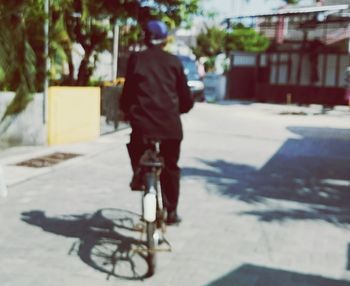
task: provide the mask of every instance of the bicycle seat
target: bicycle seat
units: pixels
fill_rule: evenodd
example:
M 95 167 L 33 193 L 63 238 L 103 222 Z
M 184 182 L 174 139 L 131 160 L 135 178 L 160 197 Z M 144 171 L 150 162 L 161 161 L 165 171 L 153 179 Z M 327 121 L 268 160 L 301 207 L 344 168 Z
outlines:
M 161 158 L 159 154 L 155 145 L 157 145 L 154 143 L 153 145 L 151 142 L 151 148 L 147 149 L 142 156 L 140 160 L 140 165 L 146 167 L 163 167 L 164 165 L 163 158 Z
M 161 143 L 161 139 L 160 139 L 156 137 L 152 137 L 144 136 L 143 139 L 143 143 L 148 145 L 149 144 L 153 145 L 158 143 L 159 144 Z
M 140 164 L 141 166 L 146 167 L 151 167 L 162 168 L 164 165 L 162 161 L 141 161 Z

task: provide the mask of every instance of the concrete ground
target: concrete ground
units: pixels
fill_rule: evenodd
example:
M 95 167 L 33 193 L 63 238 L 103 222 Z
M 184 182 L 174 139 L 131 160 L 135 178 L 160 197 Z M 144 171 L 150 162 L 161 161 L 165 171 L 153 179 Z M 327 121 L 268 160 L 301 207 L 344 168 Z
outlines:
M 148 285 L 265 286 L 327 286 L 350 285 L 350 110 L 345 106 L 326 111 L 317 106 L 301 107 L 239 102 L 225 102 L 220 104 L 198 103 L 192 112 L 183 116 L 185 138 L 183 142 L 181 159 L 182 175 L 179 211 L 185 221 L 178 227 L 168 227 L 166 237 L 172 246 L 172 252 L 159 252 L 156 274 L 150 278 L 144 278 L 147 268 L 144 258 L 136 250 L 141 248 L 140 234 L 132 228 L 139 223 L 141 194 L 127 190 L 131 172 L 125 147 L 128 137 L 129 129 L 107 135 L 90 142 L 51 147 L 17 147 L 1 151 L 0 160 L 4 175 L 0 177 L 8 186 L 8 196 L 0 199 L 0 223 L 2 227 L 0 238 L 0 286 Z M 15 166 L 18 162 L 56 152 L 76 153 L 82 155 L 51 167 L 35 168 Z

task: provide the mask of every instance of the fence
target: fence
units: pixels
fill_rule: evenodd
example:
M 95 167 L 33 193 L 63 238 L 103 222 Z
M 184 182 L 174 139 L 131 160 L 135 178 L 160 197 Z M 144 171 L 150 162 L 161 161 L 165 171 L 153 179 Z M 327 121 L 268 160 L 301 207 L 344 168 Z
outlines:
M 314 103 L 328 105 L 345 105 L 347 102 L 344 97 L 346 87 L 345 72 L 347 67 L 350 66 L 350 59 L 349 54 L 345 53 L 325 52 L 321 53 L 303 52 L 295 52 L 279 51 L 259 54 L 251 53 L 234 53 L 231 58 L 231 69 L 228 75 L 228 98 L 253 99 L 263 101 L 283 103 L 291 99 L 294 103 L 307 104 Z
M 269 72 L 269 84 L 288 84 L 304 86 L 335 87 L 343 87 L 346 85 L 345 78 L 345 70 L 350 64 L 349 54 L 345 53 L 318 53 L 277 52 L 261 54 L 258 58 L 258 67 L 264 69 Z

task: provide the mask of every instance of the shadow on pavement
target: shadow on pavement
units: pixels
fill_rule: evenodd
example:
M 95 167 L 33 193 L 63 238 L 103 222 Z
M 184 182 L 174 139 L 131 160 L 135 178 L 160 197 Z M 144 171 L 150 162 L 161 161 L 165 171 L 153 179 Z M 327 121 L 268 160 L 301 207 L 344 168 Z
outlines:
M 95 269 L 107 274 L 107 280 L 112 276 L 129 280 L 141 280 L 147 277 L 148 267 L 145 254 L 145 244 L 140 240 L 141 234 L 140 215 L 125 210 L 117 209 L 102 209 L 92 214 L 70 215 L 65 215 L 54 217 L 47 217 L 44 211 L 36 210 L 22 213 L 21 220 L 29 224 L 41 227 L 44 231 L 67 237 L 79 239 L 72 245 L 68 255 L 77 254 L 83 262 Z
M 283 145 L 261 169 L 257 169 L 251 166 L 234 163 L 221 160 L 215 161 L 203 161 L 209 168 L 183 168 L 183 176 L 196 176 L 203 177 L 211 188 L 217 190 L 220 194 L 249 203 L 263 202 L 266 198 L 303 203 L 294 208 L 268 209 L 245 212 L 241 214 L 254 215 L 265 221 L 292 219 L 319 219 L 335 223 L 350 223 L 350 174 L 349 170 L 350 162 L 350 130 L 325 128 L 290 127 L 289 130 L 300 135 L 300 139 L 290 138 Z
M 350 286 L 350 282 L 330 279 L 324 277 L 293 272 L 262 267 L 248 264 L 246 264 L 218 279 L 206 285 L 207 286 L 257 286 L 255 285 L 272 286 L 280 285 L 287 286 L 296 286 L 294 285 L 303 286 Z

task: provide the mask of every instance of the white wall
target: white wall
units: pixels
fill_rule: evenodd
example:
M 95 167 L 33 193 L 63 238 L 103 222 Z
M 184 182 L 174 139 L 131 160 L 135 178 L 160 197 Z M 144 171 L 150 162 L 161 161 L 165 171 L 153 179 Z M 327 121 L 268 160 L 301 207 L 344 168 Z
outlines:
M 30 102 L 24 111 L 14 118 L 9 127 L 3 134 L 0 134 L 0 146 L 27 145 L 41 145 L 46 144 L 46 128 L 43 122 L 43 96 L 42 92 L 34 95 L 34 99 Z M 15 95 L 13 92 L 0 92 L 0 116 L 1 119 L 7 107 Z

